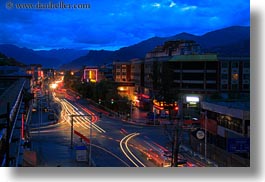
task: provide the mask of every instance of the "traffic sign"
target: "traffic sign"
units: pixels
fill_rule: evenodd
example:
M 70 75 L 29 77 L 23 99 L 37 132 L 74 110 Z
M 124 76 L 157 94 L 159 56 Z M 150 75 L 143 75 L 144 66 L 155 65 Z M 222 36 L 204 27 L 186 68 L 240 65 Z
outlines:
M 76 160 L 79 162 L 84 162 L 88 161 L 88 156 L 87 147 L 85 146 L 78 146 L 74 149 L 76 149 Z

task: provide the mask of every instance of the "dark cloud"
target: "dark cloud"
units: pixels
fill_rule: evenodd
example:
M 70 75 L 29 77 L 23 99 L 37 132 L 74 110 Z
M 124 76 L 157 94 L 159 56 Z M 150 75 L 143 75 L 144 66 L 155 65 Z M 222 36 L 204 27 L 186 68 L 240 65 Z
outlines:
M 18 9 L 14 8 L 9 10 L 5 6 L 7 1 L 0 1 L 0 43 L 9 43 L 24 47 L 36 49 L 46 48 L 91 48 L 99 49 L 104 48 L 115 49 L 137 43 L 142 40 L 155 36 L 170 36 L 182 32 L 194 33 L 200 35 L 212 30 L 233 25 L 250 25 L 250 20 L 249 1 L 233 0 L 234 1 L 213 0 L 206 1 L 188 0 L 162 0 L 158 1 L 152 0 L 143 0 L 139 1 L 131 0 L 120 0 L 116 1 L 108 0 L 82 0 L 77 3 L 90 3 L 91 9 L 72 9 L 68 10 L 64 9 Z M 29 1 L 13 0 L 14 5 L 17 3 L 36 3 L 37 1 L 33 0 Z M 72 1 L 64 1 L 64 3 L 75 3 Z M 46 0 L 41 0 L 42 3 L 50 2 Z M 52 1 L 56 3 L 60 1 Z

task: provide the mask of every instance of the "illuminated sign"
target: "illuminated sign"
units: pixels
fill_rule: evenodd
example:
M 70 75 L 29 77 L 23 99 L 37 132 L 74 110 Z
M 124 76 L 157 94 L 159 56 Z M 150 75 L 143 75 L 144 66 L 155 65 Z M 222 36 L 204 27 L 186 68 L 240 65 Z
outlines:
M 197 96 L 186 96 L 186 102 L 193 103 L 198 103 L 199 101 L 199 97 Z
M 90 68 L 88 68 L 84 70 L 84 80 L 87 80 L 88 82 L 92 82 L 94 83 L 98 81 L 98 69 Z

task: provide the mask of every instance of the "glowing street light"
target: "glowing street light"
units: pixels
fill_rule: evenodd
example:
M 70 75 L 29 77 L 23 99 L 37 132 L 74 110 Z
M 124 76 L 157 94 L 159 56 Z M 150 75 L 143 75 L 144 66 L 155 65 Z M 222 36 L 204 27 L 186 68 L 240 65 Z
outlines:
M 57 83 L 52 83 L 51 85 L 50 83 L 50 88 L 55 89 L 59 86 L 58 85 Z

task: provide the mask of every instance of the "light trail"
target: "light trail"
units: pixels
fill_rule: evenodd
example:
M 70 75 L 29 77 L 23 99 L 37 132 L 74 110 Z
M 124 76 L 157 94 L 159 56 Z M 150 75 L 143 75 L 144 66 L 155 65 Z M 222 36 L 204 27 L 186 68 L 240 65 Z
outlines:
M 91 123 L 83 117 L 76 117 L 78 118 L 73 118 L 74 124 L 74 125 L 78 127 L 82 127 L 86 129 L 89 129 L 91 127 L 101 133 L 105 133 L 106 131 L 97 125 L 92 122 Z M 62 99 L 60 103 L 62 104 L 65 109 L 66 112 L 69 117 L 70 117 L 71 114 L 76 115 L 86 115 L 75 106 L 71 103 L 65 99 Z M 91 120 L 95 122 L 98 118 L 96 117 L 94 113 L 86 109 L 85 111 L 86 113 L 91 115 Z M 71 125 L 70 121 L 68 120 L 67 120 L 69 125 Z M 79 107 L 80 107 L 84 110 L 82 106 L 79 105 Z M 92 125 L 92 126 L 89 125 L 93 124 Z
M 134 137 L 140 134 L 138 133 L 132 133 L 128 135 L 123 138 L 120 142 L 120 147 L 125 156 L 137 167 L 146 167 L 131 151 L 128 146 L 128 141 L 132 139 Z M 126 149 L 125 151 L 124 147 L 123 146 L 123 141 L 125 140 L 124 144 Z M 131 155 L 134 159 L 134 160 L 128 155 L 127 152 Z M 137 162 L 142 166 L 140 166 L 135 162 Z M 126 152 L 126 150 L 127 150 L 128 151 Z M 134 161 L 135 159 L 136 161 Z

